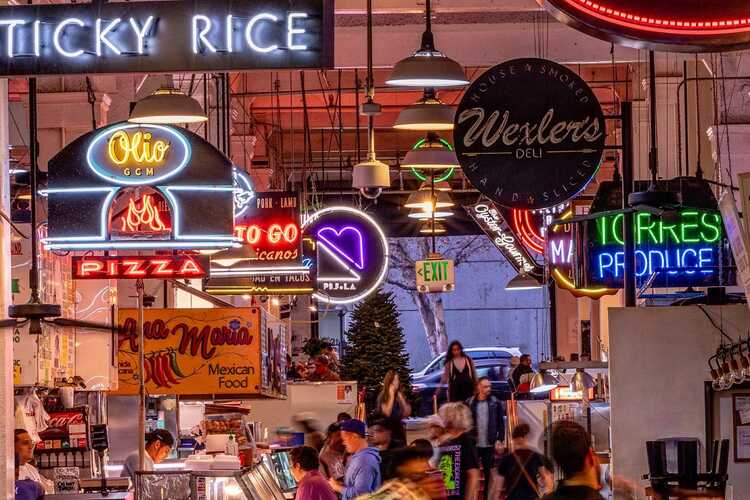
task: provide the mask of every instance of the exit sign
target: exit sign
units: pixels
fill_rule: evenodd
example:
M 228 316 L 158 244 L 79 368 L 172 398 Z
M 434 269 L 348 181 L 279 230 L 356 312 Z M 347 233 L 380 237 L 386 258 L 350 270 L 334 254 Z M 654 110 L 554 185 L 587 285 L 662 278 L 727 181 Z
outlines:
M 449 292 L 454 290 L 455 286 L 454 261 L 446 259 L 430 259 L 415 262 L 416 277 L 416 283 L 418 291 L 423 293 L 436 292 Z

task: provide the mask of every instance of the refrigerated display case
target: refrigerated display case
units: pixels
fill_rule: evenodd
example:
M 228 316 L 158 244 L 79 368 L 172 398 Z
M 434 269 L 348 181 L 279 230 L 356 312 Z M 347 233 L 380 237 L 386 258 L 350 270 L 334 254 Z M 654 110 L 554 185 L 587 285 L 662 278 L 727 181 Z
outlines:
M 168 471 L 140 472 L 136 474 L 135 500 L 283 500 L 293 498 L 296 488 L 291 472 L 287 467 L 288 461 L 280 454 L 277 458 L 265 454 L 259 463 L 251 467 L 235 471 Z

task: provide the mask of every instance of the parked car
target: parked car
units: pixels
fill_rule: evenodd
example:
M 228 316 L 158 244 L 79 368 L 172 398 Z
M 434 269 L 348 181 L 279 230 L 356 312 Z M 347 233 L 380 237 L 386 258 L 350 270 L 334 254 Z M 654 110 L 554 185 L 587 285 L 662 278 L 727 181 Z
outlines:
M 502 400 L 510 399 L 511 391 L 510 386 L 507 380 L 510 367 L 511 354 L 505 353 L 505 357 L 497 356 L 476 359 L 472 354 L 478 378 L 488 377 L 491 383 L 493 395 Z M 443 366 L 441 362 L 439 369 L 430 371 L 427 375 L 413 379 L 413 388 L 420 398 L 417 410 L 418 416 L 426 416 L 433 413 L 433 396 L 441 386 L 440 382 L 443 372 Z M 438 407 L 446 402 L 447 395 L 444 387 L 438 394 Z
M 520 349 L 516 347 L 474 347 L 464 349 L 465 354 L 471 357 L 475 362 L 484 359 L 496 359 L 494 358 L 508 359 L 513 356 L 521 357 L 522 353 Z M 415 380 L 437 371 L 442 372 L 444 365 L 445 351 L 432 360 L 422 369 L 412 373 L 412 379 Z

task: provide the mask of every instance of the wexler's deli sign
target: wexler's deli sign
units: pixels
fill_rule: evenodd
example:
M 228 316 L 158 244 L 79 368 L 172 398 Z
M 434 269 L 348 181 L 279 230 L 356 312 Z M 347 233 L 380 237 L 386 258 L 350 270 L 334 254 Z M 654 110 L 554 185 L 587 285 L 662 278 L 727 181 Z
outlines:
M 544 281 L 544 270 L 533 258 L 502 215 L 496 205 L 487 199 L 472 205 L 467 205 L 463 207 L 469 215 L 485 233 L 496 247 L 506 258 L 511 265 L 517 272 L 526 274 L 536 279 L 541 283 Z
M 281 68 L 333 68 L 333 0 L 296 0 L 292 2 L 273 0 L 194 0 L 189 2 L 159 1 L 129 2 L 100 2 L 47 5 L 22 5 L 0 7 L 0 75 L 41 75 L 142 72 L 195 72 Z
M 201 137 L 183 128 L 163 125 L 142 125 L 120 122 L 85 134 L 68 145 L 50 160 L 48 188 L 41 193 L 48 195 L 49 228 L 44 242 L 47 249 L 81 250 L 92 249 L 200 249 L 225 248 L 236 245 L 233 227 L 233 197 L 235 190 L 231 163 L 222 153 Z
M 262 344 L 261 311 L 257 308 L 208 309 L 146 309 L 144 328 L 145 348 L 144 378 L 148 394 L 168 394 L 189 395 L 212 394 L 249 394 L 261 392 Z M 118 394 L 136 394 L 138 390 L 139 358 L 137 328 L 137 309 L 119 309 L 119 323 L 124 329 L 118 336 Z
M 535 209 L 557 205 L 575 196 L 586 186 L 597 172 L 602 158 L 606 136 L 604 116 L 600 105 L 592 90 L 580 76 L 562 65 L 544 59 L 516 59 L 495 66 L 476 79 L 464 94 L 455 116 L 454 140 L 457 156 L 467 178 L 485 196 L 505 207 Z
M 750 44 L 750 3 L 746 0 L 596 0 L 536 0 L 539 4 L 544 6 L 560 21 L 591 35 L 613 42 L 631 46 L 639 49 L 645 46 L 664 51 L 695 51 L 700 52 L 747 48 Z

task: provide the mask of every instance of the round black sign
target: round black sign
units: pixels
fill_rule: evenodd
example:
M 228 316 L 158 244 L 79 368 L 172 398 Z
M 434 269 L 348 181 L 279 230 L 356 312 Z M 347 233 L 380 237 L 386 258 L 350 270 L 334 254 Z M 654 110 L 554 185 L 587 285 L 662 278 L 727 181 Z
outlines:
M 454 133 L 455 149 L 464 173 L 471 183 L 486 196 L 506 207 L 537 209 L 557 205 L 573 197 L 585 187 L 595 174 L 601 162 L 606 136 L 604 115 L 596 97 L 585 81 L 568 68 L 548 60 L 528 58 L 512 60 L 491 68 L 472 83 L 465 93 L 456 113 Z

